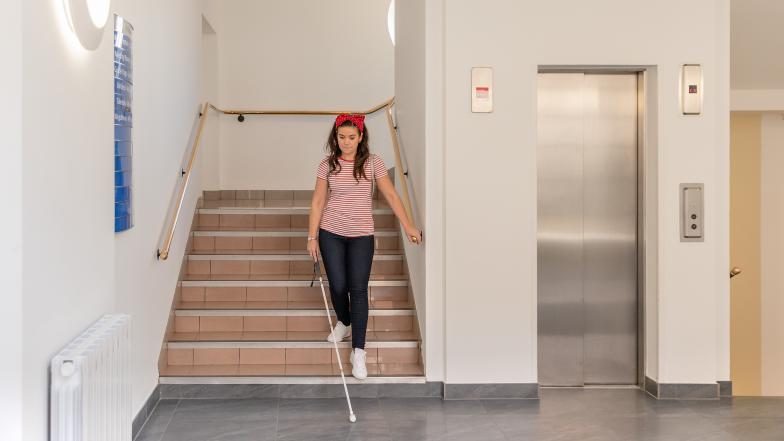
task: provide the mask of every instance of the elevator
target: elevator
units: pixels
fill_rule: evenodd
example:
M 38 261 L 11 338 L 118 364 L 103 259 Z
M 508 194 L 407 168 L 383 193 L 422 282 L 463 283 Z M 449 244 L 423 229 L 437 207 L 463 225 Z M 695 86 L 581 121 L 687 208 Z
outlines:
M 639 120 L 641 95 L 639 73 L 543 72 L 538 75 L 538 230 L 537 234 L 538 270 L 538 377 L 541 386 L 638 385 L 638 296 L 638 174 Z

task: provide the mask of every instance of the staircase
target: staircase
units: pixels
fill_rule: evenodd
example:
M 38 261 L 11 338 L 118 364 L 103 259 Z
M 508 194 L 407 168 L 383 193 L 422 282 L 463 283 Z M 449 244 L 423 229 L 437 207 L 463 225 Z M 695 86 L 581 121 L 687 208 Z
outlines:
M 311 191 L 206 191 L 196 213 L 159 365 L 161 383 L 197 384 L 202 383 L 334 383 L 340 381 L 338 363 L 332 343 L 325 341 L 329 331 L 318 281 L 311 287 L 314 264 L 305 250 Z M 424 383 L 418 325 L 397 221 L 384 201 L 374 200 L 376 247 L 369 288 L 370 309 L 366 344 L 368 377 L 363 383 Z M 355 383 L 348 360 L 351 344 L 349 338 L 338 344 L 348 382 Z

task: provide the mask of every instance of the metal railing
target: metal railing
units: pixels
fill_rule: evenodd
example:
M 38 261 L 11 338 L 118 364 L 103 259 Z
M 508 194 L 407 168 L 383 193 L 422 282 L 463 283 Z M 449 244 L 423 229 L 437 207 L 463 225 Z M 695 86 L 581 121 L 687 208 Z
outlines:
M 399 138 L 392 110 L 394 103 L 394 97 L 366 111 L 348 111 L 326 110 L 315 111 L 303 110 L 227 110 L 221 109 L 208 102 L 204 104 L 198 120 L 198 125 L 192 148 L 186 165 L 181 174 L 182 178 L 177 197 L 175 198 L 176 205 L 157 251 L 157 255 L 160 260 L 166 260 L 169 254 L 178 221 L 180 217 L 188 185 L 198 151 L 204 126 L 208 113 L 211 109 L 224 115 L 238 115 L 238 121 L 243 122 L 246 115 L 338 115 L 344 113 L 372 114 L 386 108 L 387 120 L 395 156 L 396 173 L 401 184 L 402 193 L 402 200 L 409 222 L 415 225 L 407 180 L 408 172 L 403 169 Z

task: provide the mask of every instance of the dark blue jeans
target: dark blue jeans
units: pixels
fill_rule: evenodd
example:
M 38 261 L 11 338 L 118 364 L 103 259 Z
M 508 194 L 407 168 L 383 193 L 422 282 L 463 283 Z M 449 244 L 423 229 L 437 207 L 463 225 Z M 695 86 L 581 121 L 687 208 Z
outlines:
M 364 349 L 369 310 L 368 299 L 368 286 L 374 252 L 374 236 L 348 237 L 338 235 L 320 228 L 319 237 L 319 245 L 322 258 L 329 282 L 332 302 L 338 319 L 346 326 L 352 325 L 352 348 Z

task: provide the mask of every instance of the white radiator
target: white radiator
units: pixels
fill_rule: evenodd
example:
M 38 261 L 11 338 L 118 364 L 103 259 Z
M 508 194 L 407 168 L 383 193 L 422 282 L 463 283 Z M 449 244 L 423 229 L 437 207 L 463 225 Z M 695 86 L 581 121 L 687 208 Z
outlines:
M 104 316 L 71 342 L 51 360 L 50 417 L 50 441 L 131 441 L 130 341 L 130 316 L 123 314 L 113 314 Z

